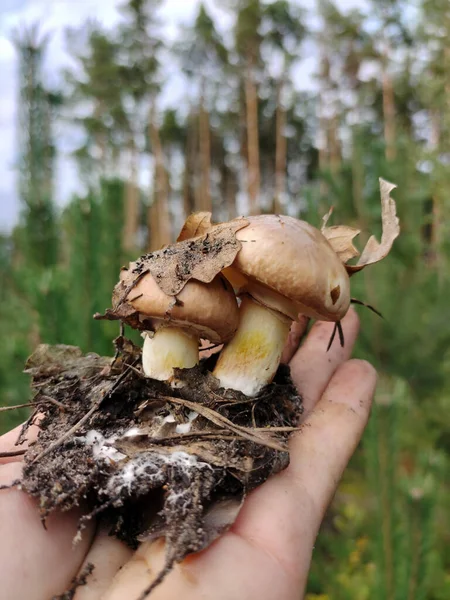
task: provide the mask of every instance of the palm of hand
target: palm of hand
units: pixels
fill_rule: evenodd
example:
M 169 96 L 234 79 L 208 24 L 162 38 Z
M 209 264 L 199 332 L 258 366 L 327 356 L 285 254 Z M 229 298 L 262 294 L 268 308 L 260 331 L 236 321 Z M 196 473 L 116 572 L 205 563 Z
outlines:
M 313 546 L 321 521 L 343 471 L 361 436 L 368 418 L 376 380 L 374 369 L 365 362 L 349 359 L 358 331 L 358 319 L 352 309 L 343 321 L 346 344 L 342 349 L 335 343 L 329 352 L 324 352 L 333 326 L 324 322 L 315 324 L 303 345 L 298 349 L 299 340 L 303 333 L 302 325 L 293 328 L 283 359 L 290 362 L 293 379 L 304 397 L 305 413 L 302 429 L 290 442 L 291 464 L 286 470 L 272 478 L 249 496 L 234 526 L 208 549 L 183 561 L 152 594 L 154 600 L 190 599 L 245 600 L 298 600 L 305 588 Z M 90 562 L 96 566 L 86 585 L 77 588 L 73 600 L 136 600 L 159 572 L 164 563 L 164 546 L 162 542 L 145 543 L 134 553 L 94 525 L 84 533 L 83 540 L 73 548 L 72 541 L 76 531 L 78 514 L 56 514 L 49 519 L 47 531 L 41 526 L 34 502 L 19 490 L 3 490 L 0 494 L 0 563 L 3 567 L 2 586 L 5 600 L 47 600 L 68 588 L 72 579 Z M 17 479 L 21 466 L 19 460 L 0 459 L 0 486 Z M 0 451 L 10 451 L 18 435 L 16 430 L 0 438 Z

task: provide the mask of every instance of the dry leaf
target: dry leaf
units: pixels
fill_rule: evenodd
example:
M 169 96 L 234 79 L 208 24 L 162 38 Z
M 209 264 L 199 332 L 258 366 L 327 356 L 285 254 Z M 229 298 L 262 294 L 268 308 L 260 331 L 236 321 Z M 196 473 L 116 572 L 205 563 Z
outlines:
M 398 236 L 400 232 L 399 218 L 396 215 L 396 204 L 394 200 L 390 195 L 391 191 L 398 186 L 379 178 L 382 210 L 382 233 L 381 242 L 378 242 L 374 235 L 370 237 L 365 247 L 357 264 L 355 265 L 346 265 L 348 273 L 352 274 L 371 264 L 378 262 L 387 256 L 391 248 L 394 241 Z
M 142 320 L 142 317 L 130 302 L 133 300 L 133 290 L 142 278 L 150 272 L 159 287 L 168 297 L 167 315 L 169 315 L 175 305 L 178 301 L 176 297 L 191 278 L 204 283 L 209 283 L 225 268 L 233 263 L 242 246 L 236 238 L 236 232 L 249 224 L 245 218 L 238 218 L 228 223 L 223 223 L 211 226 L 210 231 L 198 237 L 187 239 L 154 252 L 144 255 L 130 265 L 129 269 L 124 268 L 120 280 L 113 290 L 113 309 L 107 309 L 103 315 L 98 313 L 93 316 L 97 319 L 122 320 L 134 328 L 144 330 L 152 330 L 152 325 L 151 321 Z M 203 221 L 204 225 L 210 221 L 208 219 Z
M 360 230 L 347 226 L 322 227 L 322 232 L 340 259 L 342 263 L 344 263 L 360 254 L 356 247 L 353 245 L 352 241 L 360 232 Z
M 326 226 L 328 222 L 331 217 L 334 210 L 334 208 L 332 205 L 328 212 L 322 218 L 322 224 L 321 231 L 323 234 L 326 229 Z
M 152 253 L 145 255 L 135 262 L 132 272 L 136 280 L 149 271 L 162 291 L 169 296 L 174 296 L 180 293 L 190 279 L 195 279 L 204 283 L 210 283 L 218 273 L 233 263 L 241 247 L 241 243 L 236 238 L 236 232 L 249 224 L 245 218 L 238 218 L 228 223 L 224 223 L 213 226 L 210 231 L 199 237 L 185 240 Z M 129 289 L 124 297 L 128 296 Z
M 177 240 L 179 242 L 205 234 L 211 230 L 212 226 L 211 220 L 212 214 L 209 212 L 200 212 L 189 215 L 181 230 Z

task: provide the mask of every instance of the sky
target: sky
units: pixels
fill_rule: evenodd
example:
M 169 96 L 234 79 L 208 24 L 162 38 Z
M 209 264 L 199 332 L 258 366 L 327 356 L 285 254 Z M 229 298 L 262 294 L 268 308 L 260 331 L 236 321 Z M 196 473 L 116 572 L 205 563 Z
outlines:
M 51 40 L 45 66 L 45 74 L 49 83 L 57 83 L 61 72 L 61 68 L 70 64 L 70 59 L 65 50 L 64 33 L 65 28 L 80 26 L 89 18 L 94 18 L 106 28 L 111 28 L 121 20 L 117 8 L 124 0 L 0 0 L 0 203 L 0 232 L 9 230 L 17 221 L 20 207 L 16 189 L 16 174 L 15 170 L 16 152 L 16 98 L 18 93 L 17 62 L 14 48 L 10 40 L 12 31 L 18 26 L 39 21 L 44 31 L 51 32 Z M 66 143 L 63 137 L 58 139 L 59 158 L 57 166 L 56 201 L 62 205 L 77 188 L 77 174 Z M 176 39 L 178 24 L 193 22 L 200 0 L 166 0 L 160 14 L 166 25 L 165 35 L 170 39 Z M 230 25 L 226 15 L 217 8 L 219 2 L 212 0 L 204 0 L 205 5 L 216 18 L 218 28 L 224 30 Z M 306 57 L 300 76 L 303 80 L 298 82 L 298 88 L 308 88 L 313 67 L 313 57 Z M 182 91 L 175 77 L 166 87 L 166 97 L 182 100 Z M 362 5 L 361 0 L 336 0 L 342 10 Z M 308 10 L 313 8 L 314 0 L 293 0 L 298 2 Z

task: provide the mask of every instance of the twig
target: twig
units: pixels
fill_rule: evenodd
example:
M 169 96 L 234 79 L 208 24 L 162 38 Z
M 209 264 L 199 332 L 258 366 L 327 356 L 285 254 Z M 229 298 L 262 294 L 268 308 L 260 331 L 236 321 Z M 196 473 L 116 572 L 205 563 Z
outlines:
M 34 422 L 34 420 L 38 414 L 38 408 L 35 408 L 35 409 L 28 418 L 27 420 L 22 426 L 21 430 L 17 439 L 14 445 L 17 446 L 23 444 L 25 441 L 25 437 L 29 429 Z
M 12 488 L 16 487 L 22 483 L 20 479 L 16 479 L 18 480 L 14 480 L 11 484 L 4 485 L 0 485 L 0 490 L 12 489 Z
M 358 305 L 363 306 L 369 309 L 377 315 L 383 319 L 384 319 L 383 315 L 376 309 L 373 306 L 363 302 L 355 298 L 351 298 L 350 302 Z
M 59 446 L 69 438 L 88 420 L 97 409 L 102 399 L 96 402 L 86 414 L 72 427 L 55 441 L 46 448 L 33 460 L 31 464 L 33 464 L 41 459 L 53 450 Z
M 41 394 L 39 402 L 43 402 L 52 404 L 64 411 L 66 410 L 66 407 L 60 402 L 49 396 Z M 40 394 L 40 392 L 37 393 Z
M 20 450 L 8 452 L 0 452 L 0 458 L 6 458 L 11 457 L 24 455 L 26 452 L 25 448 L 24 450 Z
M 126 287 L 123 293 L 116 306 L 115 307 L 116 312 L 118 310 L 127 299 L 128 296 L 132 289 L 137 286 L 137 285 L 144 276 L 150 272 L 149 268 L 145 269 L 138 275 L 136 277 L 129 286 Z
M 42 451 L 32 462 L 31 464 L 33 464 L 45 456 L 63 443 L 68 439 L 86 423 L 99 407 L 104 400 L 112 394 L 131 370 L 131 368 L 137 361 L 130 365 L 129 364 L 126 370 L 122 373 L 112 385 L 110 389 L 102 395 L 100 399 L 98 399 L 87 413 L 73 426 L 59 438 Z
M 230 440 L 243 438 L 241 433 L 231 436 L 225 433 L 230 429 L 219 429 L 213 430 L 202 430 L 185 433 L 176 433 L 162 437 L 156 438 L 147 438 L 152 445 L 162 444 L 173 441 L 182 441 L 187 439 L 200 437 L 208 439 L 225 439 Z M 281 427 L 253 427 L 250 431 L 258 431 L 270 433 L 273 432 L 290 432 L 299 431 L 303 428 L 299 427 L 279 426 Z
M 4 412 L 6 411 L 19 409 L 29 407 L 35 406 L 33 402 L 30 403 L 28 403 L 17 405 L 2 407 L 0 407 L 0 412 Z
M 0 412 L 36 406 L 38 403 L 35 398 L 40 395 L 39 403 L 40 402 L 51 403 L 59 407 L 60 409 L 65 410 L 65 406 L 58 401 L 48 396 L 42 394 L 41 396 L 39 391 L 34 398 L 32 402 L 26 403 L 19 405 L 0 407 Z
M 219 344 L 213 344 L 209 346 L 205 347 L 201 347 L 200 345 L 199 350 L 201 352 L 211 350 L 219 347 L 223 345 L 224 344 L 217 343 Z
M 160 585 L 167 575 L 173 568 L 176 561 L 174 557 L 166 557 L 165 564 L 157 576 L 150 585 L 148 585 L 140 595 L 137 600 L 146 600 L 150 594 L 154 589 Z
M 337 321 L 334 326 L 332 334 L 329 342 L 327 348 L 327 352 L 329 351 L 331 347 L 337 332 L 339 333 L 339 339 L 341 347 L 344 347 L 344 335 L 342 327 L 341 321 Z
M 92 574 L 95 568 L 94 564 L 89 562 L 83 567 L 81 571 L 77 576 L 72 579 L 70 588 L 65 592 L 61 595 L 52 597 L 52 600 L 72 600 L 75 596 L 77 589 L 82 586 L 87 585 L 87 581 L 88 577 Z
M 266 446 L 278 451 L 285 452 L 288 448 L 285 446 L 280 444 L 269 436 L 262 436 L 253 434 L 251 429 L 234 424 L 228 419 L 219 413 L 199 404 L 182 399 L 166 396 L 160 398 L 172 403 L 182 405 L 200 414 L 207 419 L 220 427 L 224 427 L 236 434 L 255 443 Z

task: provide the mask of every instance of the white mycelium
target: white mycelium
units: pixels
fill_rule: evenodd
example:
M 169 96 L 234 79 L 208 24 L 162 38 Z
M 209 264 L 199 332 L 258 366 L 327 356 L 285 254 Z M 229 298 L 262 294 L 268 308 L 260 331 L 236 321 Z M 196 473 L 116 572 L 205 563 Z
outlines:
M 113 462 L 118 462 L 126 458 L 126 455 L 118 451 L 112 444 L 117 440 L 118 436 L 116 434 L 106 439 L 98 430 L 89 430 L 85 437 L 78 437 L 76 441 L 80 441 L 92 447 L 93 455 L 96 460 L 100 459 L 109 460 Z
M 206 467 L 212 469 L 207 463 L 200 461 L 197 457 L 182 451 L 176 451 L 169 454 L 157 453 L 153 451 L 151 452 L 143 452 L 127 462 L 119 471 L 111 477 L 108 483 L 108 490 L 119 496 L 125 489 L 130 495 L 135 485 L 144 484 L 149 488 L 161 486 L 165 483 L 166 477 L 165 469 L 161 469 L 165 465 L 169 465 L 178 469 L 184 473 L 189 478 L 191 472 L 195 469 L 199 470 Z

